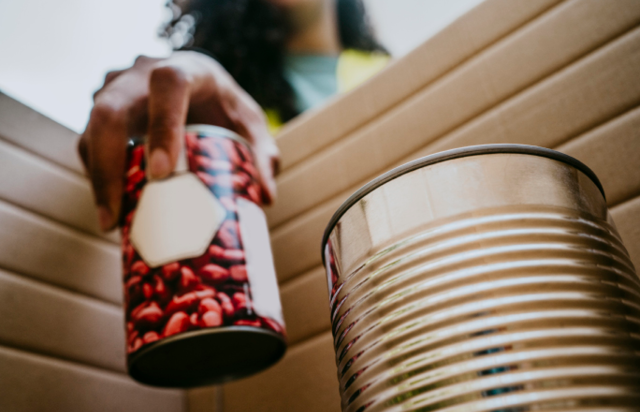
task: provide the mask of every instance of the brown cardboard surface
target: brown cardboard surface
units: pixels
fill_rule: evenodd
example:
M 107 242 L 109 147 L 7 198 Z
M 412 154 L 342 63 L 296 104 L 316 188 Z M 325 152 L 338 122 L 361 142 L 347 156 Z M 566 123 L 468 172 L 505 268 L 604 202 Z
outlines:
M 125 375 L 102 370 L 0 346 L 0 410 L 10 412 L 35 412 L 48 411 L 81 412 L 94 411 L 127 412 L 176 412 L 185 410 L 184 391 L 162 390 L 143 386 L 134 382 Z
M 4 202 L 0 200 L 0 267 L 21 274 L 74 291 L 118 304 L 122 301 L 122 287 L 120 277 L 121 272 L 119 247 L 109 242 L 74 230 Z
M 120 307 L 28 279 L 0 270 L 0 343 L 6 345 L 91 365 L 123 373 L 126 372 L 125 361 L 125 345 L 123 313 Z
M 484 51 L 357 131 L 284 173 L 278 180 L 279 206 L 268 211 L 270 226 L 275 227 L 358 182 L 377 173 L 427 143 L 456 128 L 539 79 L 560 68 L 628 29 L 640 20 L 640 7 L 637 2 L 615 3 L 576 0 L 557 7 Z M 602 56 L 608 65 L 616 59 L 625 60 L 637 71 L 633 55 L 627 60 L 624 53 L 637 45 L 620 46 L 614 56 Z M 615 61 L 616 67 L 626 65 Z
M 283 412 L 287 411 L 322 412 L 340 412 L 337 376 L 331 334 L 325 333 L 289 349 L 283 360 L 265 372 L 243 380 L 225 385 L 223 395 L 223 412 L 229 412 Z
M 591 168 L 596 174 L 604 187 L 607 198 L 607 202 L 610 207 L 625 201 L 640 193 L 640 107 L 636 107 L 620 116 L 556 148 L 558 150 L 577 158 Z
M 287 328 L 288 340 L 289 345 L 293 345 L 305 339 L 330 329 L 330 316 L 326 274 L 324 267 L 319 266 L 282 285 L 280 289 L 284 316 Z
M 478 141 L 478 136 L 485 136 L 486 143 L 523 143 L 551 147 L 558 145 L 630 109 L 640 102 L 640 77 L 636 75 L 640 67 L 640 29 L 636 28 L 537 85 L 500 105 L 418 152 L 417 156 L 472 144 Z
M 272 246 L 274 261 L 279 282 L 284 282 L 316 266 L 320 263 L 320 255 L 322 234 L 331 216 L 340 205 L 353 192 L 343 192 L 342 194 L 331 200 L 308 212 L 296 219 L 271 232 Z
M 223 412 L 221 403 L 222 399 L 222 388 L 218 386 L 197 388 L 187 391 L 187 410 L 190 412 Z
M 81 162 L 77 153 L 75 146 L 78 136 L 75 132 L 57 123 L 0 91 L 0 139 L 5 139 L 59 165 L 67 168 L 79 174 L 84 174 Z
M 137 384 L 125 375 L 124 323 L 120 303 L 122 299 L 118 235 L 101 235 L 97 228 L 91 193 L 76 152 L 77 134 L 0 92 L 0 269 L 0 286 L 0 411 L 18 411 L 181 411 L 186 409 L 184 391 L 157 390 Z
M 90 187 L 87 179 L 68 169 L 46 160 L 23 149 L 0 140 L 0 177 L 0 198 L 21 207 L 83 231 L 99 236 L 104 237 L 99 229 L 97 215 Z M 112 235 L 108 239 L 117 243 L 117 236 Z
M 632 199 L 613 208 L 611 212 L 613 218 L 619 233 L 635 267 L 636 273 L 640 275 L 640 195 Z
M 346 134 L 385 111 L 452 69 L 471 56 L 560 2 L 560 0 L 530 0 L 524 1 L 502 0 L 486 0 L 399 61 L 393 64 L 365 85 L 335 100 L 331 105 L 314 112 L 308 112 L 286 125 L 279 135 L 277 141 L 282 154 L 282 169 L 285 170 L 310 156 L 318 150 L 341 138 Z

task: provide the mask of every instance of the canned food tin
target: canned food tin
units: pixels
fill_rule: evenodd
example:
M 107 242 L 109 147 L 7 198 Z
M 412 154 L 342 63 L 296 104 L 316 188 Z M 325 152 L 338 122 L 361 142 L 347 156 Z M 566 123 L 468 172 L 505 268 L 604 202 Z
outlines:
M 453 150 L 423 158 L 395 169 L 363 187 L 339 208 L 326 230 L 323 241 L 323 255 L 329 285 L 331 318 L 343 411 L 531 411 L 536 410 L 573 411 L 640 411 L 640 282 L 608 212 L 602 188 L 593 172 L 575 159 L 551 150 L 523 145 L 488 145 Z
M 130 144 L 121 222 L 128 370 L 133 378 L 146 384 L 171 387 L 190 387 L 227 381 L 251 374 L 266 368 L 281 358 L 286 348 L 284 327 L 266 220 L 261 208 L 261 189 L 251 150 L 243 139 L 230 131 L 214 126 L 195 125 L 186 127 L 185 144 L 174 173 L 166 179 L 147 181 L 143 140 Z

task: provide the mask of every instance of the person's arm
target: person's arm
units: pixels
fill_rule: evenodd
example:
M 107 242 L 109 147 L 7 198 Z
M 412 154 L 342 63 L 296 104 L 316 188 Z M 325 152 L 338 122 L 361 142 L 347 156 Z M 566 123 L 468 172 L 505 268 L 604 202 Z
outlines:
M 278 150 L 267 129 L 263 112 L 258 105 L 215 60 L 200 53 L 182 50 L 163 60 L 140 56 L 131 68 L 107 73 L 103 87 L 94 94 L 94 104 L 87 127 L 80 139 L 78 147 L 80 155 L 91 180 L 99 212 L 100 226 L 104 231 L 115 227 L 120 212 L 127 141 L 132 136 L 148 135 L 148 171 L 153 178 L 163 178 L 173 170 L 178 156 L 185 124 L 212 124 L 230 129 L 247 139 L 252 147 L 260 174 L 265 204 L 271 204 L 275 197 L 275 182 L 273 177 L 278 165 Z

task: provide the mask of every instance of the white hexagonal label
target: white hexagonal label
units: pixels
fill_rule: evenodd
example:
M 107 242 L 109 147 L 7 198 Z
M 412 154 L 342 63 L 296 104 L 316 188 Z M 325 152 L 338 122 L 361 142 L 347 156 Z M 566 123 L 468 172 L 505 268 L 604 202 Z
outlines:
M 226 215 L 226 211 L 213 194 L 199 179 L 194 173 L 184 173 L 165 180 L 148 182 L 143 188 L 131 228 L 131 242 L 146 263 L 151 267 L 156 267 L 178 260 L 200 256 L 204 253 L 218 230 Z

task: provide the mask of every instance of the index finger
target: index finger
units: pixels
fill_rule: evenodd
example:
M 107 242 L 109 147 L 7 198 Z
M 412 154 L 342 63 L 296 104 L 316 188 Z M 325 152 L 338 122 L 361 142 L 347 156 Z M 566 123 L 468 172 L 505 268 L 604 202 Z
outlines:
M 120 210 L 120 206 L 123 187 L 123 173 L 126 154 L 127 126 L 127 118 L 126 111 L 114 106 L 99 102 L 92 110 L 88 126 L 82 138 L 83 150 L 86 154 L 86 165 L 92 184 L 96 203 L 98 207 L 98 216 L 101 229 L 106 231 L 113 228 L 117 222 Z
M 151 178 L 158 179 L 168 176 L 175 167 L 182 143 L 181 139 L 184 132 L 184 127 L 187 117 L 189 102 L 190 82 L 185 70 L 174 65 L 163 65 L 153 69 L 150 76 L 148 106 L 149 116 L 149 138 L 148 142 L 149 172 Z

